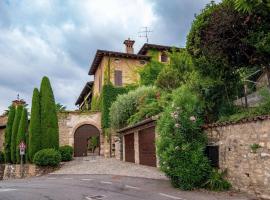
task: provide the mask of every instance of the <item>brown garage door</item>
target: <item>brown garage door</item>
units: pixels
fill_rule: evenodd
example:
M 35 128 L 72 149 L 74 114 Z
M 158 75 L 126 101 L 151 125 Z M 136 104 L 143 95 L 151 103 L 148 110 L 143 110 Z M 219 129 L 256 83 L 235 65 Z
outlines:
M 89 138 L 93 136 L 99 136 L 99 131 L 95 126 L 87 124 L 80 126 L 76 131 L 74 135 L 74 156 L 77 157 L 83 156 L 87 156 L 88 142 Z
M 140 164 L 144 165 L 153 166 L 155 167 L 156 165 L 156 157 L 155 138 L 155 128 L 153 127 L 152 127 L 139 131 L 139 154 Z
M 132 133 L 124 136 L 125 140 L 125 161 L 128 162 L 133 162 L 134 164 L 135 160 L 135 156 L 134 143 L 134 134 Z

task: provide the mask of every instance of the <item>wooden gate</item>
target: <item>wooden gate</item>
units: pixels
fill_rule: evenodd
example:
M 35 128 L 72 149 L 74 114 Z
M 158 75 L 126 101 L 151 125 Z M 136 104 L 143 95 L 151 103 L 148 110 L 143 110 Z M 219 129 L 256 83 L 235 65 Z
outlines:
M 125 161 L 128 162 L 133 162 L 134 164 L 135 160 L 135 156 L 134 143 L 134 133 L 130 133 L 132 134 L 128 134 L 124 136 L 125 142 Z
M 145 165 L 156 167 L 156 156 L 155 137 L 155 127 L 152 127 L 139 131 L 139 154 L 140 164 Z
M 98 129 L 94 126 L 92 125 L 86 124 L 81 126 L 75 131 L 74 138 L 74 156 L 76 157 L 87 156 L 88 143 L 88 139 L 92 136 L 98 136 L 99 138 L 100 133 Z

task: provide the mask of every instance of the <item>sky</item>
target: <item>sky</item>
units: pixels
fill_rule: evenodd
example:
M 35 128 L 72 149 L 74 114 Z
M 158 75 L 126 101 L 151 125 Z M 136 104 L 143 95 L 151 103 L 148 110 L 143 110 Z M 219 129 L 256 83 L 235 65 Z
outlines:
M 105 0 L 0 0 L 0 115 L 18 95 L 31 105 L 32 92 L 35 87 L 39 88 L 42 77 L 46 75 L 50 78 L 56 101 L 64 105 L 70 110 L 76 109 L 74 104 L 86 82 L 94 79 L 88 73 L 91 63 L 97 49 L 124 51 L 123 41 L 129 37 L 135 41 L 135 53 L 146 42 L 145 38 L 141 38 L 138 33 L 144 26 L 148 26 L 153 31 L 150 35 L 149 43 L 184 47 L 187 35 L 195 14 L 200 12 L 210 0 Z

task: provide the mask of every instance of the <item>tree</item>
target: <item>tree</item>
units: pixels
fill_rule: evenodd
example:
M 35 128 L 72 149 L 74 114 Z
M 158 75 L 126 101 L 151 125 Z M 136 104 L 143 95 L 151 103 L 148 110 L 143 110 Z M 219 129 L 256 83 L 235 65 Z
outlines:
M 53 91 L 48 77 L 43 77 L 41 84 L 40 90 L 40 94 L 41 118 L 42 148 L 51 148 L 58 149 L 59 147 L 59 135 L 58 120 L 56 110 L 55 101 Z
M 19 125 L 18 132 L 16 140 L 16 147 L 18 147 L 21 142 L 27 143 L 26 138 L 26 134 L 28 133 L 26 133 L 28 129 L 28 117 L 27 110 L 28 109 L 24 108 L 23 109 Z M 16 151 L 16 157 L 17 163 L 20 163 L 20 152 L 19 148 L 17 148 Z
M 5 154 L 5 162 L 10 163 L 11 161 L 11 143 L 12 131 L 12 127 L 15 116 L 15 107 L 12 105 L 11 104 L 8 114 L 8 119 L 6 128 L 5 133 L 5 146 L 4 150 Z
M 31 116 L 29 128 L 29 146 L 28 144 L 29 159 L 30 161 L 34 161 L 33 160 L 35 153 L 41 150 L 41 138 L 42 140 L 41 133 L 41 126 L 40 107 L 40 96 L 39 92 L 37 88 L 35 88 L 33 92 L 32 103 L 31 112 Z
M 12 128 L 11 146 L 11 159 L 12 163 L 16 163 L 16 152 L 18 148 L 18 146 L 16 144 L 17 135 L 20 122 L 21 116 L 22 115 L 23 107 L 22 105 L 18 105 L 16 109 L 15 116 Z
M 180 52 L 175 50 L 174 50 L 169 54 L 170 60 L 169 64 L 164 67 L 158 75 L 156 80 L 155 83 L 159 88 L 166 90 L 171 90 L 175 89 L 188 82 L 193 71 L 193 64 L 191 56 L 188 54 L 186 50 L 181 50 Z
M 230 110 L 233 105 L 232 101 L 243 93 L 243 87 L 239 73 L 239 69 L 244 68 L 262 67 L 267 70 L 270 65 L 270 51 L 268 51 L 270 44 L 270 40 L 268 36 L 270 29 L 270 23 L 269 8 L 264 8 L 260 6 L 259 8 L 253 8 L 251 13 L 239 12 L 235 7 L 235 0 L 225 0 L 219 4 L 210 4 L 198 15 L 194 21 L 190 32 L 188 36 L 187 45 L 187 51 L 191 54 L 195 68 L 203 79 L 204 79 L 198 90 L 207 104 L 206 110 L 208 115 L 212 115 L 213 121 L 221 114 L 221 110 Z
M 156 80 L 158 75 L 163 68 L 164 66 L 164 64 L 159 62 L 159 61 L 153 59 L 148 63 L 143 67 L 143 68 L 139 70 L 140 80 L 140 84 L 143 85 L 154 85 L 155 80 Z
M 56 111 L 59 112 L 66 111 L 66 106 L 63 105 L 59 103 L 57 103 L 56 106 Z

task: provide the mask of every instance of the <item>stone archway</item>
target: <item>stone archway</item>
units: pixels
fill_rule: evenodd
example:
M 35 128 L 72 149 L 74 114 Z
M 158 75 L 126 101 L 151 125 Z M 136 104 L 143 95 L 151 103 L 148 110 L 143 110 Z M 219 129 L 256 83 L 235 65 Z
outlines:
M 87 156 L 88 146 L 88 142 L 89 138 L 96 136 L 96 137 L 100 138 L 100 132 L 98 128 L 93 125 L 89 124 L 83 124 L 77 128 L 74 134 L 74 156 L 76 157 Z M 98 144 L 99 150 L 100 148 L 100 144 Z

